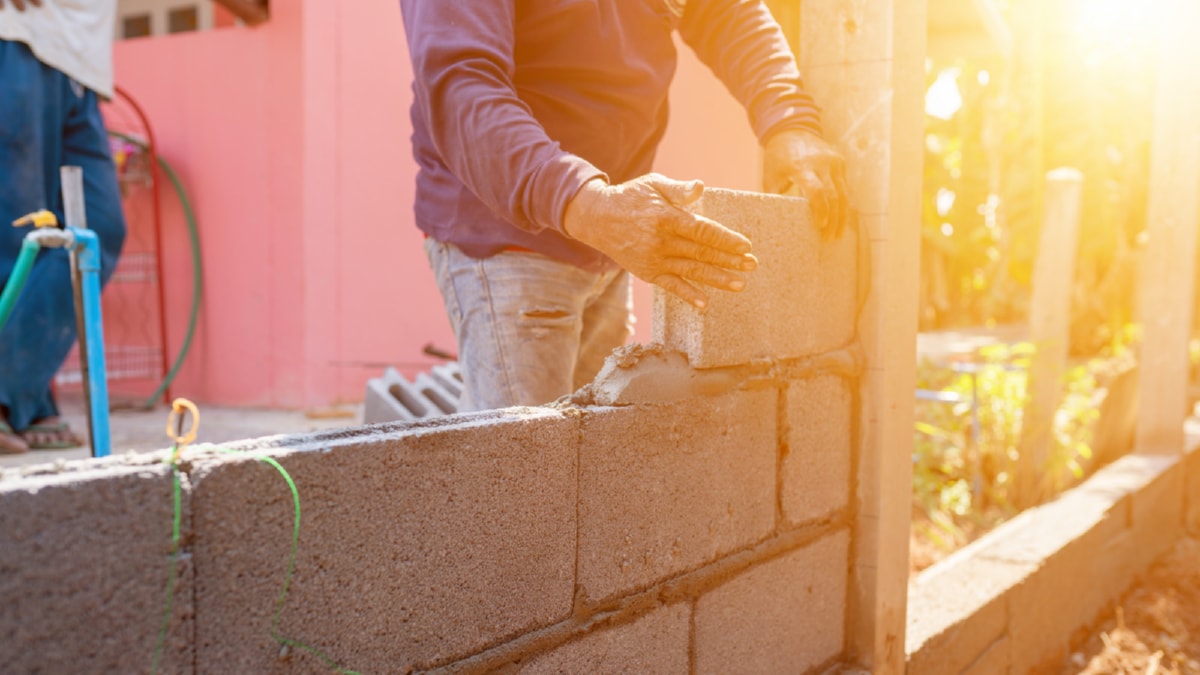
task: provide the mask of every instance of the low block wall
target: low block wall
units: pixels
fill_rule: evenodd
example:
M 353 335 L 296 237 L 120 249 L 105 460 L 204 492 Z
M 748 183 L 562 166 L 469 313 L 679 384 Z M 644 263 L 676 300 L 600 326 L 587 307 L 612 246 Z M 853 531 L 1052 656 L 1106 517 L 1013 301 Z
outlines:
M 716 368 L 700 369 L 666 347 L 620 349 L 597 381 L 558 406 L 460 415 L 437 420 L 241 443 L 226 455 L 201 447 L 188 451 L 182 464 L 182 564 L 162 658 L 163 672 L 328 672 L 328 663 L 301 646 L 282 647 L 280 637 L 310 646 L 345 668 L 360 672 L 800 673 L 829 668 L 844 657 L 850 570 L 855 418 L 853 395 L 863 365 L 853 342 L 854 290 L 820 295 L 838 306 L 819 312 L 812 286 L 856 279 L 852 270 L 816 270 L 784 289 L 767 286 L 714 298 L 709 311 L 779 324 L 811 322 L 802 340 L 777 357 L 738 342 L 764 333 L 748 323 L 742 332 L 672 309 L 685 331 L 721 331 L 720 339 L 688 338 Z M 149 672 L 165 608 L 173 510 L 170 472 L 159 455 L 0 475 L 0 569 L 6 601 L 0 604 L 0 672 L 72 671 Z M 803 233 L 812 229 L 803 201 L 715 191 L 724 208 Z M 852 234 L 833 243 L 810 236 L 780 237 L 763 268 L 801 259 L 800 247 L 830 247 L 824 255 L 854 267 Z M 294 572 L 281 610 L 278 604 L 292 545 L 293 499 L 283 479 L 259 457 L 273 457 L 290 473 L 300 493 L 302 520 Z
M 907 646 L 909 672 L 914 674 L 1055 672 L 1075 639 L 1083 635 L 1153 561 L 1168 552 L 1188 528 L 1200 533 L 1200 451 L 1179 457 L 1130 455 L 1100 470 L 1095 476 L 1051 503 L 1027 511 L 922 573 L 910 586 Z

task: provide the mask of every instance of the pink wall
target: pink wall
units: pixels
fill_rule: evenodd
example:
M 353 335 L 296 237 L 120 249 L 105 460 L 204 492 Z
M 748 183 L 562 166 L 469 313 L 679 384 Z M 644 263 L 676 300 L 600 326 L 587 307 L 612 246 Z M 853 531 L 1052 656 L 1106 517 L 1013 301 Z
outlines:
M 409 152 L 410 73 L 397 0 L 363 0 L 335 3 L 313 0 L 274 0 L 272 21 L 256 29 L 239 28 L 121 42 L 115 48 L 117 81 L 147 110 L 163 155 L 182 175 L 199 218 L 205 269 L 205 298 L 197 341 L 173 391 L 212 404 L 305 408 L 361 398 L 365 381 L 391 363 L 412 374 L 434 362 L 421 351 L 428 342 L 453 352 L 454 343 L 411 216 L 415 167 Z M 685 48 L 672 98 L 673 118 L 656 169 L 679 178 L 701 178 L 711 185 L 754 189 L 758 182 L 757 149 L 742 110 Z M 190 263 L 183 221 L 173 195 L 167 192 L 166 250 L 169 335 L 172 354 L 182 340 L 190 297 Z M 649 338 L 649 293 L 643 285 L 638 292 L 638 341 Z

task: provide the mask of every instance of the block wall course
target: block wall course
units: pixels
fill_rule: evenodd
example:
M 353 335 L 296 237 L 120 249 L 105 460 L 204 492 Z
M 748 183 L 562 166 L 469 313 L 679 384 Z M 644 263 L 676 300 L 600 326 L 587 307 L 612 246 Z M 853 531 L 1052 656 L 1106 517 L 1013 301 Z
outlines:
M 32 476 L 0 480 L 0 673 L 150 672 L 164 615 L 172 549 L 173 495 L 171 470 L 159 461 L 151 465 L 95 467 L 53 475 Z M 160 672 L 191 673 L 193 663 L 192 636 L 194 613 L 191 601 L 192 569 L 185 558 L 179 565 L 168 632 L 160 664 Z M 184 491 L 182 503 L 184 527 L 190 518 L 190 500 Z
M 1036 571 L 1036 563 L 979 559 L 966 564 L 952 564 L 931 568 L 918 576 L 910 586 L 908 600 L 908 628 L 906 636 L 909 672 L 915 675 L 951 675 L 963 672 L 1007 632 L 1009 619 L 1007 594 L 1018 584 Z
M 845 531 L 840 531 L 802 549 L 790 552 L 752 568 L 699 598 L 695 611 L 695 672 L 699 675 L 802 673 L 839 657 L 843 651 L 845 608 L 848 578 L 849 534 Z
M 1066 656 L 1070 641 L 1075 631 L 1094 622 L 1111 601 L 1121 593 L 1132 579 L 1114 580 L 1099 578 L 1097 573 L 1113 571 L 1110 565 L 1114 559 L 1097 559 L 1106 552 L 1110 541 L 1118 540 L 1125 530 L 1119 517 L 1109 516 L 1096 522 L 1093 528 L 1076 536 L 1040 563 L 1038 570 L 1019 583 L 1007 594 L 1010 622 L 1008 629 L 1011 647 L 1011 672 L 1021 673 L 1032 672 L 1048 662 L 1057 662 Z M 1062 512 L 1043 513 L 1047 519 Z
M 940 564 L 921 574 L 910 588 L 907 650 L 910 673 L 960 672 L 974 661 L 990 664 L 997 655 L 987 656 L 981 650 L 1002 633 L 1007 635 L 1010 672 L 1030 672 L 1063 657 L 1075 632 L 1093 623 L 1148 564 L 1178 538 L 1184 469 L 1177 458 L 1133 455 L 1120 459 L 1054 501 L 1021 514 Z M 961 602 L 977 594 L 977 602 Z
M 657 609 L 633 622 L 599 630 L 532 659 L 523 664 L 519 672 L 523 675 L 549 675 L 579 673 L 594 675 L 633 673 L 653 673 L 657 675 L 686 675 L 689 671 L 689 633 L 691 613 L 691 603 L 678 603 Z
M 1003 636 L 985 650 L 982 655 L 962 671 L 962 675 L 998 675 L 1011 672 L 1011 646 L 1009 638 Z
M 582 425 L 580 453 L 578 579 L 582 594 L 590 601 L 599 602 L 639 590 L 670 576 L 693 569 L 768 536 L 774 528 L 777 454 L 776 422 L 777 390 L 763 389 L 687 400 L 669 405 L 587 409 Z
M 1157 475 L 1154 480 L 1132 495 L 1132 528 L 1134 535 L 1134 551 L 1137 555 L 1137 565 L 1139 569 L 1147 567 L 1155 560 L 1170 551 L 1184 533 L 1185 510 L 1186 457 L 1178 457 L 1178 467 L 1174 456 L 1147 458 L 1162 465 L 1162 472 Z
M 793 524 L 820 518 L 848 505 L 851 485 L 852 399 L 849 381 L 835 376 L 827 375 L 812 379 L 791 382 L 787 392 L 787 453 L 782 462 L 782 506 L 785 519 Z
M 405 672 L 407 668 L 436 666 L 475 653 L 501 641 L 566 618 L 571 614 L 574 566 L 577 422 L 558 412 L 509 410 L 460 417 L 422 428 L 358 435 L 317 437 L 299 448 L 267 450 L 291 473 L 300 490 L 303 519 L 295 573 L 278 628 L 283 635 L 316 647 L 347 668 L 364 672 Z M 247 456 L 197 461 L 194 471 L 197 590 L 197 647 L 200 661 L 209 672 L 318 672 L 323 664 L 297 649 L 285 660 L 271 637 L 271 618 L 287 564 L 292 527 L 292 497 L 277 472 Z
M 1200 537 L 1200 450 L 1194 449 L 1184 456 L 1185 468 L 1185 522 L 1188 532 L 1194 537 Z
M 838 239 L 825 241 L 812 223 L 807 203 L 804 199 L 709 188 L 692 209 L 749 237 L 761 265 L 749 275 L 746 289 L 740 293 L 712 291 L 708 308 L 703 313 L 656 288 L 654 294 L 653 341 L 687 354 L 692 367 L 709 368 L 744 364 L 760 359 L 790 359 L 829 351 L 848 344 L 855 334 L 856 285 L 846 281 L 856 279 L 857 238 L 851 227 Z

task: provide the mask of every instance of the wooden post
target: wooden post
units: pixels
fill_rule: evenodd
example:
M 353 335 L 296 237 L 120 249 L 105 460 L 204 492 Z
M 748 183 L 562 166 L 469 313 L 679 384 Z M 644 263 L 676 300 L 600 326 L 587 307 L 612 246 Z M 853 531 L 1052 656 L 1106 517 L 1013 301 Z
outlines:
M 1176 454 L 1184 451 L 1184 421 L 1187 413 L 1188 341 L 1191 335 L 1198 224 L 1200 216 L 1200 80 L 1193 71 L 1200 60 L 1200 40 L 1195 39 L 1195 27 L 1200 25 L 1200 4 L 1193 0 L 1162 0 L 1160 16 L 1164 19 L 1161 35 L 1154 133 L 1153 137 L 1148 220 L 1149 242 L 1145 257 L 1141 310 L 1144 334 L 1140 353 L 1139 410 L 1135 449 L 1138 453 Z
M 801 67 L 807 86 L 823 109 L 825 136 L 837 144 L 845 155 L 851 204 L 859 213 L 860 235 L 870 253 L 860 264 L 870 266 L 869 295 L 859 321 L 859 335 L 868 363 L 860 385 L 857 436 L 857 487 L 846 640 L 847 656 L 852 663 L 875 674 L 904 673 L 909 538 L 912 497 L 912 457 L 924 116 L 926 0 L 856 0 L 852 2 L 801 2 Z
M 1070 310 L 1078 237 L 1082 208 L 1082 174 L 1075 169 L 1061 168 L 1049 173 L 1046 180 L 1045 212 L 1035 264 L 1029 320 L 1030 338 L 1036 349 L 1028 376 L 1028 396 L 1023 417 L 1020 455 L 1016 479 L 1019 505 L 1026 507 L 1040 502 L 1045 497 L 1044 470 L 1050 456 L 1054 416 L 1060 404 L 1069 344 Z

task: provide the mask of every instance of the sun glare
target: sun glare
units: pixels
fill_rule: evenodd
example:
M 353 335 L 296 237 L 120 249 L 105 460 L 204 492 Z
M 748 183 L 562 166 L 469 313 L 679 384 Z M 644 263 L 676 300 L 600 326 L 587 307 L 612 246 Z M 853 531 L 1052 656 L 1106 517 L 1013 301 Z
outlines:
M 1075 0 L 1072 4 L 1075 28 L 1088 42 L 1106 44 L 1116 47 L 1145 37 L 1155 26 L 1155 18 L 1161 14 L 1162 0 Z
M 951 68 L 940 73 L 935 81 L 929 88 L 926 95 L 925 109 L 928 114 L 942 120 L 949 120 L 964 104 L 957 80 L 960 71 L 956 68 Z

